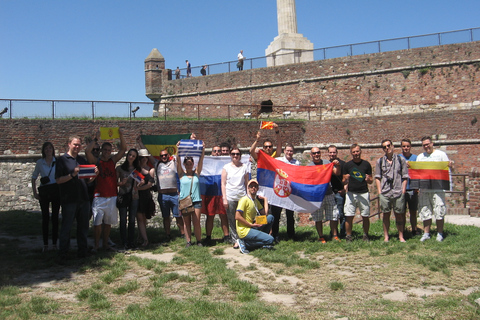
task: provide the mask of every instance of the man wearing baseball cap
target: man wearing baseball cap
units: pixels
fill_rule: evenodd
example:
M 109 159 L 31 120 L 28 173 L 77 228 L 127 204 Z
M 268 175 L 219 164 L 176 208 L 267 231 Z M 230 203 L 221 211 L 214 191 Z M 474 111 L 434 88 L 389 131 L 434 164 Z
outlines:
M 266 214 L 264 208 L 256 197 L 259 186 L 257 179 L 251 179 L 247 185 L 247 195 L 243 197 L 239 200 L 235 215 L 236 223 L 236 227 L 239 238 L 237 242 L 242 253 L 246 254 L 250 253 L 248 249 L 252 249 L 260 247 L 269 248 L 273 245 L 274 239 L 269 233 L 271 229 L 274 219 L 272 215 L 265 216 Z

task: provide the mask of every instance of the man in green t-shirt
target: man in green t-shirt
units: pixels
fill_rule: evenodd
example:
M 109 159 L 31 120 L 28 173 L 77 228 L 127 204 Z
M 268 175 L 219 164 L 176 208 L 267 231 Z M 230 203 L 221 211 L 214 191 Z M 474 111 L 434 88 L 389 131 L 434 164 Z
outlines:
M 248 248 L 256 248 L 260 247 L 269 248 L 273 245 L 274 239 L 269 233 L 273 223 L 274 218 L 271 214 L 266 217 L 266 224 L 257 223 L 257 216 L 265 216 L 265 212 L 261 204 L 256 197 L 259 186 L 257 180 L 253 179 L 247 183 L 247 195 L 243 197 L 239 200 L 235 215 L 236 223 L 236 227 L 239 238 L 237 242 L 242 253 L 247 254 L 249 253 Z

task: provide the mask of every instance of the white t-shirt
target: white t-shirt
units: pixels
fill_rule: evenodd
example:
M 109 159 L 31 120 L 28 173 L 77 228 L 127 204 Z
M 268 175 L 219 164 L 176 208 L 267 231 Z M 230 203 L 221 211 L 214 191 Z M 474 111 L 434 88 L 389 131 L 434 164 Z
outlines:
M 300 165 L 300 162 L 297 160 L 293 158 L 292 159 L 291 161 L 287 160 L 286 157 L 278 157 L 280 158 L 276 158 L 276 159 L 288 164 L 297 165 L 297 166 Z
M 238 167 L 231 163 L 227 163 L 223 168 L 227 172 L 226 183 L 226 196 L 228 201 L 239 201 L 242 197 L 246 195 L 244 175 L 247 173 L 247 166 L 242 163 L 242 165 Z
M 430 154 L 429 154 L 425 152 L 418 155 L 416 161 L 449 161 L 448 157 L 445 152 L 436 149 Z

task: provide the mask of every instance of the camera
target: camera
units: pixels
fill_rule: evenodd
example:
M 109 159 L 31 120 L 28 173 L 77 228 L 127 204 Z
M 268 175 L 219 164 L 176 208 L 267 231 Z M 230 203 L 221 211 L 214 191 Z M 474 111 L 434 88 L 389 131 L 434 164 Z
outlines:
M 47 176 L 43 177 L 40 179 L 41 184 L 44 185 L 49 183 L 50 182 L 50 178 Z

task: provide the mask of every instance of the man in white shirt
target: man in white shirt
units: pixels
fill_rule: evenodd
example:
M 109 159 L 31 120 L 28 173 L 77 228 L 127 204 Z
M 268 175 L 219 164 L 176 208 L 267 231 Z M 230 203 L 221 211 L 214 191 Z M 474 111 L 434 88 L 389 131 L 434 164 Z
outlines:
M 419 215 L 423 222 L 424 228 L 424 233 L 420 241 L 423 242 L 430 239 L 430 230 L 433 216 L 436 218 L 437 234 L 436 240 L 440 242 L 444 239 L 443 233 L 444 223 L 444 216 L 446 215 L 445 196 L 445 190 L 440 190 L 420 189 L 418 201 L 419 202 L 418 207 Z M 448 157 L 445 152 L 433 149 L 433 143 L 431 137 L 427 136 L 421 139 L 423 148 L 425 152 L 417 156 L 417 161 L 449 161 Z M 451 161 L 449 164 L 451 168 Z

